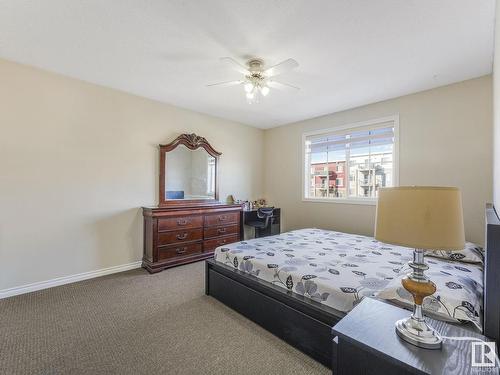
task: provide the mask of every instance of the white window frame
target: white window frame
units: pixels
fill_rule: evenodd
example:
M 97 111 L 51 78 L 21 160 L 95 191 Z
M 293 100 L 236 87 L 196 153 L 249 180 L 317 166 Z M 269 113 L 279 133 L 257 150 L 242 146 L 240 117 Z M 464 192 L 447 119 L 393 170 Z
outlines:
M 312 136 L 340 132 L 348 130 L 356 131 L 375 126 L 382 123 L 393 122 L 394 126 L 393 162 L 393 186 L 399 186 L 399 114 L 395 114 L 390 116 L 352 123 L 330 128 L 306 132 L 302 133 L 302 141 L 301 145 L 302 151 L 301 164 L 302 178 L 301 182 L 302 188 L 302 202 L 309 202 L 334 203 L 349 204 L 376 205 L 377 198 L 352 197 L 342 198 L 314 198 L 306 197 L 307 188 L 310 181 L 306 179 L 307 172 L 305 147 L 306 138 Z M 344 169 L 344 173 L 349 173 L 348 160 Z
M 207 195 L 210 195 L 209 196 L 214 194 L 213 188 L 215 185 L 215 180 L 214 182 L 215 177 L 215 173 L 216 163 L 215 159 L 211 156 L 207 156 Z

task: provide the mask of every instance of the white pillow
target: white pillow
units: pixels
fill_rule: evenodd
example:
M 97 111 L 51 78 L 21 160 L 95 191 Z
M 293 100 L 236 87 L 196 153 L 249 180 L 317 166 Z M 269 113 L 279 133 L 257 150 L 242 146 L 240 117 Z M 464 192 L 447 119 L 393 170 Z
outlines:
M 454 251 L 430 250 L 425 250 L 425 256 L 433 257 L 462 262 L 466 263 L 483 264 L 484 260 L 484 256 L 483 249 L 479 246 L 473 243 L 466 242 L 464 250 L 458 251 Z
M 437 289 L 435 295 L 424 298 L 423 309 L 425 314 L 443 321 L 470 321 L 481 329 L 481 315 L 483 296 L 483 273 L 482 266 L 477 264 L 456 264 L 456 262 L 432 260 L 426 262 L 430 267 L 426 274 L 436 285 Z M 391 301 L 394 303 L 411 309 L 413 305 L 413 299 L 409 292 L 402 287 L 401 280 L 411 269 L 403 267 L 399 276 L 395 278 L 380 292 L 376 296 L 377 298 Z

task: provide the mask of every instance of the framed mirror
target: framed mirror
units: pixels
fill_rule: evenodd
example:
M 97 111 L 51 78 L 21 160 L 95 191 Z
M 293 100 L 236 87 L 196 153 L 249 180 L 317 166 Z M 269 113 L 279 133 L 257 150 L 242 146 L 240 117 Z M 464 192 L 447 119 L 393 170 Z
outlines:
M 183 134 L 178 137 L 171 143 L 164 145 L 160 145 L 159 202 L 160 207 L 179 205 L 213 203 L 218 201 L 218 182 L 217 178 L 218 160 L 221 153 L 217 151 L 208 143 L 206 139 L 194 134 Z

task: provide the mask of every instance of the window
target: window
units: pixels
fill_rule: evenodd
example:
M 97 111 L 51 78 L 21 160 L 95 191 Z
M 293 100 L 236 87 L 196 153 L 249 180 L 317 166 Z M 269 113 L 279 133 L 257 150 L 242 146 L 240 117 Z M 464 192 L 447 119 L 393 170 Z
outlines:
M 328 200 L 340 202 L 359 203 L 374 203 L 378 195 L 378 190 L 382 187 L 397 186 L 398 180 L 397 170 L 398 116 L 390 117 L 317 132 L 303 134 L 304 162 L 304 190 L 303 199 L 308 200 Z
M 208 160 L 207 179 L 207 195 L 212 195 L 214 194 L 215 186 L 215 160 L 212 156 L 208 156 Z

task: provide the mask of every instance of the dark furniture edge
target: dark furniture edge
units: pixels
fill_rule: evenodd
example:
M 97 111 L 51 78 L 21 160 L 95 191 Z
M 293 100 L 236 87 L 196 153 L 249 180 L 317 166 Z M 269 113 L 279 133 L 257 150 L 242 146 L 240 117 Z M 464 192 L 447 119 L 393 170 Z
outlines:
M 188 204 L 169 207 L 154 206 L 152 207 L 142 206 L 143 216 L 150 216 L 154 213 L 173 213 L 173 212 L 189 210 L 193 212 L 193 213 L 187 215 L 196 215 L 200 213 L 194 210 L 213 210 L 214 214 L 219 210 L 229 210 L 242 211 L 242 204 L 228 204 L 220 202 L 204 202 L 206 203 L 194 205 L 187 203 Z
M 483 334 L 488 337 L 495 340 L 498 345 L 500 338 L 500 293 L 498 289 L 500 286 L 500 220 L 494 205 L 488 204 L 485 211 L 486 221 L 486 238 L 485 249 L 484 272 L 484 318 L 483 323 L 484 327 Z
M 360 347 L 360 348 L 382 360 L 387 360 L 388 358 L 386 354 L 382 352 L 377 348 L 370 346 L 356 340 L 340 331 L 336 331 L 335 326 L 332 329 L 332 335 L 344 340 L 349 343 L 356 346 Z M 396 358 L 389 357 L 388 361 L 392 364 L 412 373 L 420 375 L 425 375 L 426 373 L 420 370 L 416 369 L 409 365 L 407 363 Z M 362 302 L 352 309 L 349 313 L 353 312 L 357 308 L 362 308 L 362 304 L 367 302 L 367 300 L 373 300 L 379 303 L 383 303 L 388 305 L 394 308 L 401 309 L 401 308 L 382 300 L 373 299 L 369 297 L 363 299 Z M 405 343 L 394 333 L 394 338 L 401 342 L 401 345 L 410 345 Z
M 141 267 L 145 269 L 150 273 L 155 273 L 163 271 L 165 269 L 187 264 L 207 259 L 213 257 L 214 252 L 203 252 L 201 253 L 190 256 L 178 258 L 174 258 L 161 261 L 155 263 L 143 258 Z
M 332 326 L 344 317 L 346 314 L 314 301 L 307 300 L 302 296 L 262 281 L 211 259 L 206 261 L 205 286 L 205 293 L 217 299 L 229 307 L 238 312 L 329 368 L 332 368 Z

